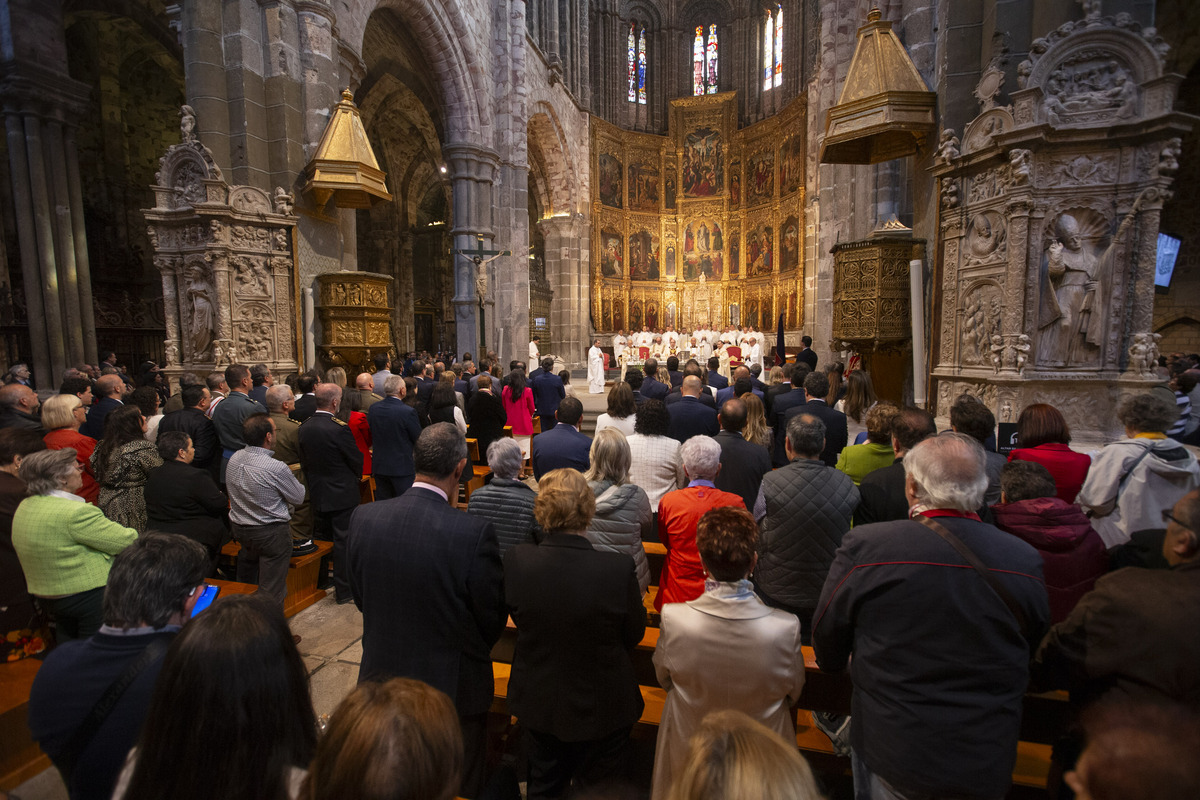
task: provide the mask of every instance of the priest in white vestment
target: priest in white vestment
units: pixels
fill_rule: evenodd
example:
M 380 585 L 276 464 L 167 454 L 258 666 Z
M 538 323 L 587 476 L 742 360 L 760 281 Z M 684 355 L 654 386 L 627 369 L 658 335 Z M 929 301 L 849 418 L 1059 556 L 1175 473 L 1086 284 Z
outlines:
M 540 337 L 534 336 L 529 344 L 529 363 L 537 365 L 540 361 L 540 354 L 539 349 Z
M 600 346 L 600 340 L 596 339 L 588 352 L 588 371 L 587 376 L 589 393 L 594 394 L 603 393 L 605 384 L 604 361 L 603 353 Z

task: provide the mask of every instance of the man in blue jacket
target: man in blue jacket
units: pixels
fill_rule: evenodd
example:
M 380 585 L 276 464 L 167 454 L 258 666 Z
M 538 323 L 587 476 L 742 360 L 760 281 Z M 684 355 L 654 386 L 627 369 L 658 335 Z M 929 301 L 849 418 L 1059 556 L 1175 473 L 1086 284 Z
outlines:
M 371 433 L 373 449 L 372 471 L 376 486 L 374 499 L 383 500 L 402 495 L 413 483 L 415 472 L 413 450 L 421 431 L 417 412 L 403 401 L 406 392 L 404 378 L 398 375 L 390 375 L 384 382 L 385 398 L 371 406 L 367 413 Z
M 565 397 L 565 388 L 562 380 L 553 371 L 553 359 L 548 357 L 542 359 L 540 369 L 531 380 L 531 387 L 537 413 L 541 420 L 541 430 L 543 434 L 555 427 L 556 423 L 555 415 L 561 402 Z
M 589 468 L 591 439 L 578 430 L 583 411 L 582 402 L 576 398 L 564 398 L 557 412 L 557 424 L 553 430 L 532 437 L 532 462 L 535 478 L 540 479 L 545 473 L 557 468 L 574 468 L 583 473 Z

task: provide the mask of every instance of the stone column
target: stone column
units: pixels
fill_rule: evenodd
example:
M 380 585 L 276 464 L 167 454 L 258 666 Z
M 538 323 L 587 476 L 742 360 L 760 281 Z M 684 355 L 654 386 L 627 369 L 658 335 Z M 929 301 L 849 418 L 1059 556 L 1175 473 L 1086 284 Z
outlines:
M 546 275 L 554 295 L 550 319 L 551 334 L 556 352 L 571 369 L 585 366 L 585 355 L 590 343 L 591 328 L 590 309 L 590 251 L 587 237 L 588 223 L 583 215 L 550 217 L 537 223 L 545 238 Z
M 85 361 L 89 364 L 98 364 L 94 306 L 90 273 L 90 263 L 87 246 L 75 126 L 66 126 L 65 133 L 66 166 L 72 229 L 72 235 L 75 257 Z
M 51 187 L 54 205 L 55 240 L 57 255 L 58 276 L 61 289 L 68 361 L 73 364 L 84 356 L 84 346 L 79 287 L 68 180 L 62 122 L 52 119 L 46 124 L 47 139 L 46 144 L 52 183 Z
M 60 378 L 67 366 L 67 357 L 55 247 L 55 241 L 50 204 L 50 197 L 45 160 L 45 146 L 42 136 L 42 121 L 37 115 L 27 114 L 24 118 L 24 126 L 30 184 L 30 197 L 37 239 L 37 253 L 43 287 L 43 312 L 45 317 L 52 375 L 52 381 Z
M 493 184 L 499 161 L 497 154 L 488 148 L 470 144 L 448 144 L 441 149 L 448 164 L 452 182 L 453 226 L 451 230 L 454 250 L 476 250 L 481 235 L 485 249 L 492 249 L 495 234 L 492 226 Z M 480 346 L 480 311 L 490 300 L 486 297 L 480 297 L 477 291 L 477 269 L 469 259 L 454 253 L 455 296 L 454 301 L 458 352 L 478 353 Z M 488 341 L 487 346 L 494 346 L 494 342 Z
M 154 263 L 160 272 L 162 280 L 164 305 L 164 317 L 166 332 L 165 347 L 167 367 L 174 367 L 178 365 L 182 351 L 180 339 L 180 317 L 177 275 L 181 260 L 175 257 L 160 257 L 154 257 Z
M 48 331 L 43 310 L 42 282 L 37 256 L 37 237 L 34 223 L 32 198 L 23 121 L 20 115 L 7 108 L 5 112 L 6 135 L 13 195 L 13 208 L 16 221 L 27 317 L 31 342 L 34 372 L 39 382 L 53 381 L 56 376 L 52 373 Z

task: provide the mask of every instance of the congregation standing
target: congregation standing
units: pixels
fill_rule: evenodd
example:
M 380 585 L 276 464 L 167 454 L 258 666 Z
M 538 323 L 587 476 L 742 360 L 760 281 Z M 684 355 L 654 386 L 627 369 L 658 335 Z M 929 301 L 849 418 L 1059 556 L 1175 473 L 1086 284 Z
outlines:
M 791 797 L 819 797 L 817 781 L 796 750 L 793 708 L 804 687 L 806 646 L 823 672 L 850 671 L 852 715 L 812 714 L 836 752 L 850 756 L 856 798 L 1005 797 L 1011 783 L 1025 692 L 1066 689 L 1082 715 L 1053 756 L 1074 791 L 1094 789 L 1112 730 L 1179 750 L 1199 740 L 1200 648 L 1192 632 L 1200 605 L 1200 467 L 1195 460 L 1198 358 L 1173 356 L 1156 390 L 1124 399 L 1117 414 L 1126 436 L 1089 453 L 1072 448 L 1069 426 L 1052 404 L 1029 404 L 1017 418 L 1017 450 L 995 452 L 996 417 L 972 395 L 955 398 L 943 431 L 927 411 L 878 399 L 866 371 L 820 370 L 808 336 L 794 361 L 763 372 L 767 348 L 757 330 L 618 333 L 613 354 L 629 366 L 610 389 L 593 437 L 584 434 L 584 407 L 534 337 L 527 362 L 411 355 L 401 364 L 377 355 L 373 373 L 307 373 L 277 384 L 267 365 L 232 365 L 220 373 L 182 376 L 178 393 L 167 395 L 156 366 L 140 370 L 137 389 L 107 353 L 102 375 L 83 365 L 64 376 L 59 392 L 38 400 L 28 370 L 13 369 L 0 392 L 0 522 L 4 532 L 4 618 L 9 659 L 48 655 L 30 698 L 30 727 L 76 797 L 183 796 L 198 783 L 222 797 L 361 797 L 369 781 L 406 781 L 414 797 L 489 796 L 487 716 L 495 695 L 492 652 L 510 617 L 516 633 L 507 700 L 524 733 L 525 797 L 550 799 L 621 783 L 629 775 L 630 732 L 645 710 L 633 653 L 647 635 L 649 606 L 660 616 L 652 669 L 665 694 L 650 791 L 652 798 L 700 797 L 761 758 Z M 314 539 L 333 543 L 329 582 L 337 602 L 356 604 L 365 624 L 359 681 L 319 739 L 303 667 L 283 614 L 289 560 L 317 550 Z M 240 543 L 236 581 L 258 584 L 256 596 L 224 598 L 188 622 L 228 540 Z M 588 393 L 608 388 L 600 340 L 588 351 Z M 122 677 L 129 688 L 98 723 L 87 720 L 90 708 Z M 647 565 L 646 544 L 658 542 L 667 555 L 656 587 Z M 461 485 L 482 466 L 490 480 L 458 508 Z M 213 742 L 200 756 L 188 743 L 197 734 Z M 374 485 L 373 502 L 362 502 L 363 477 Z M 746 363 L 728 370 L 730 347 Z

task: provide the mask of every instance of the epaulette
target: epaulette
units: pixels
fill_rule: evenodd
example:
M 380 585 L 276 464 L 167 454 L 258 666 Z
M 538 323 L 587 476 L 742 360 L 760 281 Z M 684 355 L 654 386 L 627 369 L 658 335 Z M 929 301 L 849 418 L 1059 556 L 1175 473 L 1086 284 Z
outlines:
M 348 427 L 348 423 L 334 416 L 332 418 L 334 422 L 343 427 Z

